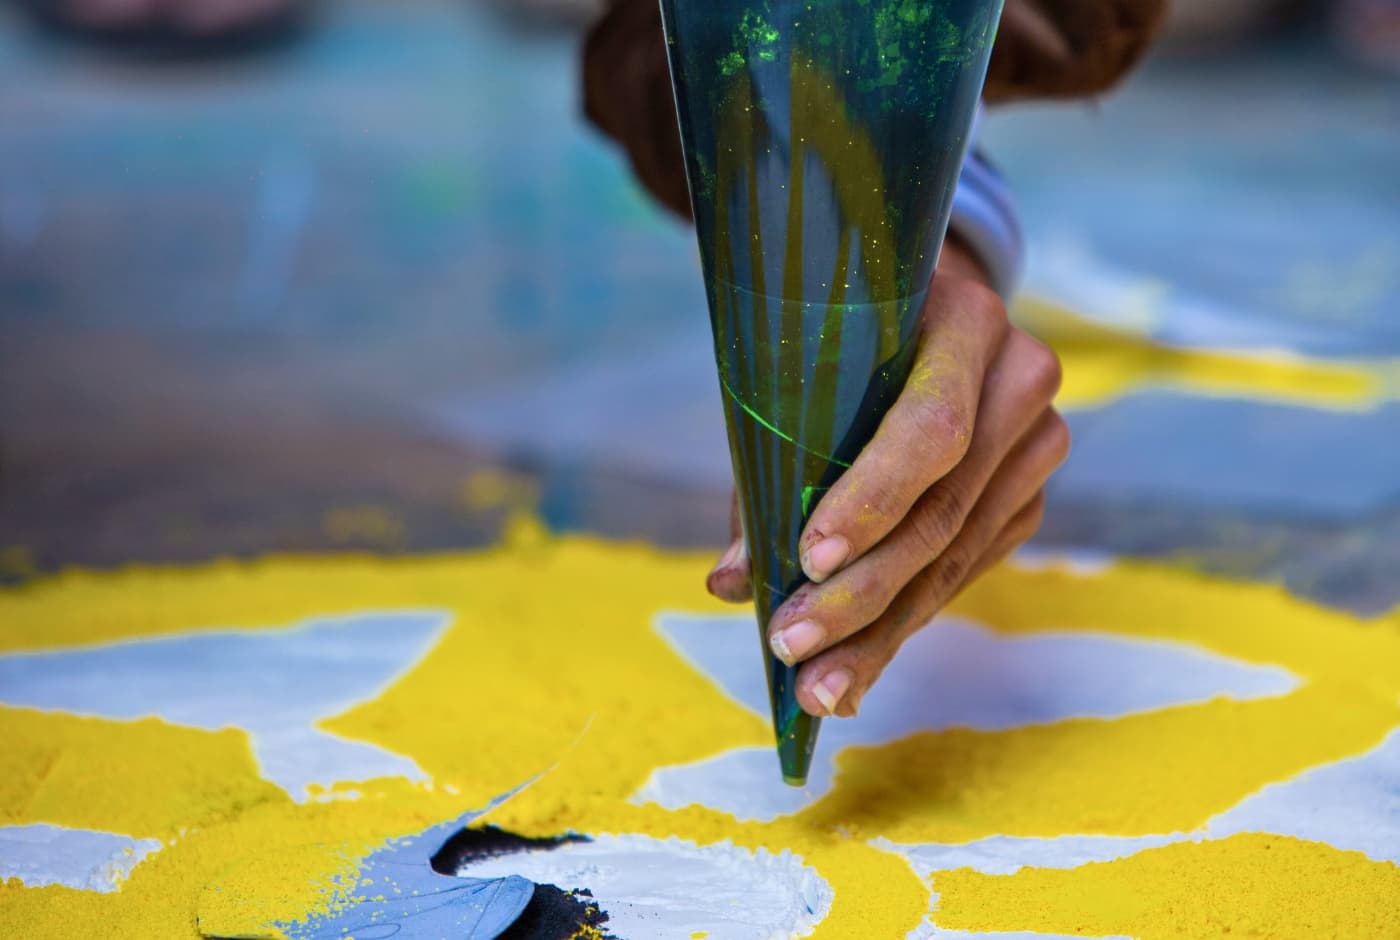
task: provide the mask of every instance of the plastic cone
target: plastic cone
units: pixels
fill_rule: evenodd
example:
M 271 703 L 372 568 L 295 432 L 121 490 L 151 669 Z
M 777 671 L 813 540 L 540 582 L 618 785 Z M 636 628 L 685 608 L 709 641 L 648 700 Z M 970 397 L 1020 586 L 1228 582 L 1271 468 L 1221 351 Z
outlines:
M 863 448 L 902 389 L 914 357 L 923 303 L 946 229 L 954 191 L 978 104 L 1002 3 L 991 0 L 661 0 L 736 480 L 750 555 L 761 639 L 773 612 L 804 582 L 797 542 L 812 508 Z M 771 655 L 763 642 L 782 778 L 795 786 L 806 782 L 820 721 L 804 713 L 795 700 L 795 671 Z

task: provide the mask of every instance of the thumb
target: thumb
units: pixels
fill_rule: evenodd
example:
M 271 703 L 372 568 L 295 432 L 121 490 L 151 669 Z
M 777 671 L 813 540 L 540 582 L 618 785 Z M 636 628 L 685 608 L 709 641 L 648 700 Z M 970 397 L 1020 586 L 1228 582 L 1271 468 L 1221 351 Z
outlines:
M 750 568 L 748 554 L 742 530 L 737 493 L 732 501 L 730 525 L 731 543 L 712 570 L 706 581 L 708 591 L 719 599 L 734 603 L 741 603 L 751 598 Z

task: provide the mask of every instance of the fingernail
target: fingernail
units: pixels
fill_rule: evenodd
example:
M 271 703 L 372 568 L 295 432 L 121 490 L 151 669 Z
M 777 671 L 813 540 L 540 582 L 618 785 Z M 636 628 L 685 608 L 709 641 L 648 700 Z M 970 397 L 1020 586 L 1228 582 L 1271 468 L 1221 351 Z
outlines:
M 770 645 L 775 655 L 787 665 L 792 666 L 808 656 L 819 647 L 824 638 L 824 631 L 818 624 L 811 621 L 799 621 L 777 632 L 770 638 Z
M 828 674 L 816 683 L 813 688 L 813 693 L 829 716 L 834 716 L 839 703 L 850 687 L 853 679 L 851 672 L 845 669 L 838 669 Z
M 742 551 L 743 547 L 742 540 L 736 540 L 721 557 L 712 570 L 711 575 L 716 574 L 735 566 Z
M 851 546 L 847 539 L 838 535 L 825 537 L 810 547 L 800 558 L 803 571 L 812 582 L 820 583 L 837 571 L 845 564 L 851 552 Z

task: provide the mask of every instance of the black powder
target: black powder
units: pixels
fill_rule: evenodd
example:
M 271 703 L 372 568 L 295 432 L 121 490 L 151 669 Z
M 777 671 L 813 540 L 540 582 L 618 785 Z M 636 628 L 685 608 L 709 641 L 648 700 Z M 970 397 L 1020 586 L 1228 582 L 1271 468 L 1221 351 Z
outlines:
M 556 886 L 536 884 L 531 900 L 516 922 L 499 936 L 498 940 L 570 940 L 586 927 L 600 931 L 609 917 L 598 906 L 587 889 L 562 889 Z M 590 841 L 586 837 L 572 834 L 557 837 L 533 838 L 517 835 L 494 826 L 464 829 L 447 841 L 431 860 L 432 868 L 440 874 L 454 875 L 474 862 L 532 851 L 551 850 L 567 844 Z M 619 940 L 611 934 L 602 933 L 609 940 Z
M 537 885 L 531 900 L 517 921 L 499 936 L 498 940 L 570 940 L 585 926 L 601 931 L 609 916 L 598 907 L 587 889 L 564 890 L 552 885 Z M 602 936 L 611 940 L 619 939 L 605 932 Z
M 566 844 L 591 841 L 586 837 L 572 834 L 555 837 L 531 838 L 517 835 L 494 826 L 464 829 L 449 839 L 431 860 L 432 869 L 441 874 L 454 875 L 470 863 L 524 852 L 553 849 Z

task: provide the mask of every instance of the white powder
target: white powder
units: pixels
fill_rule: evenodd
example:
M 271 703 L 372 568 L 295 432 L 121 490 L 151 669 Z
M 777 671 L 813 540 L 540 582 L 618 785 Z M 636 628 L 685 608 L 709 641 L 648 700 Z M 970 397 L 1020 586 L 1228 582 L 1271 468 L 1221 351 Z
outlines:
M 468 864 L 456 873 L 476 877 L 500 877 L 511 874 L 566 889 L 586 888 L 609 917 L 606 930 L 628 940 L 688 940 L 696 932 L 706 932 L 709 940 L 783 940 L 808 935 L 829 911 L 833 893 L 828 883 L 790 851 L 777 854 L 740 848 L 727 842 L 704 847 L 675 838 L 664 841 L 640 835 L 600 835 L 592 841 L 509 855 Z
M 160 850 L 161 843 L 152 839 L 137 839 L 124 835 L 43 824 L 0 826 L 0 884 L 10 878 L 17 878 L 30 888 L 58 884 L 82 890 L 105 892 L 116 891 L 135 866 L 150 854 Z

